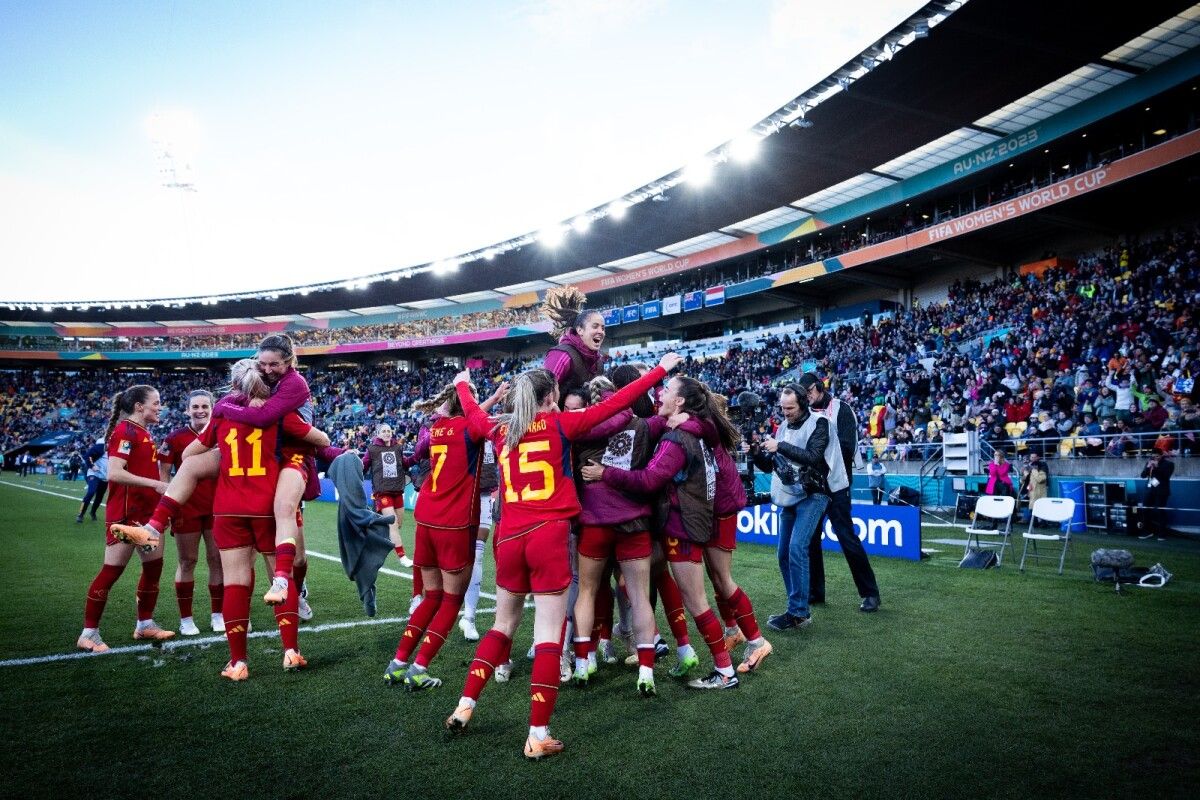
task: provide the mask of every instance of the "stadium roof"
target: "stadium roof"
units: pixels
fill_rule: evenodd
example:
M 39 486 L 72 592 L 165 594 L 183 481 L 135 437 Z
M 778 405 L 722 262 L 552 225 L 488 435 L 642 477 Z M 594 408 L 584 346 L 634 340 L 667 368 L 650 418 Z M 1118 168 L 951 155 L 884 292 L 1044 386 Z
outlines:
M 762 141 L 757 157 L 750 164 L 724 164 L 707 190 L 678 185 L 660 193 L 665 202 L 643 202 L 629 207 L 623 219 L 598 218 L 585 233 L 572 233 L 554 250 L 533 242 L 445 274 L 371 283 L 347 281 L 344 287 L 310 294 L 258 295 L 250 300 L 212 303 L 210 318 L 288 319 L 301 314 L 314 318 L 384 312 L 389 308 L 426 308 L 522 293 L 684 255 L 777 226 L 889 185 L 1042 119 L 1200 44 L 1198 6 L 1183 2 L 1148 2 L 1124 6 L 1120 15 L 1091 13 L 1073 4 L 994 0 L 970 0 L 924 36 L 901 50 L 873 45 L 859 70 L 853 63 L 836 74 L 856 76 L 809 92 L 842 89 L 802 114 L 802 126 L 785 126 Z M 47 323 L 68 316 L 73 322 L 178 321 L 197 317 L 198 306 L 145 310 L 149 304 L 136 307 L 63 311 L 24 310 L 5 314 L 8 319 Z M 955 4 L 932 3 L 921 11 L 928 14 Z

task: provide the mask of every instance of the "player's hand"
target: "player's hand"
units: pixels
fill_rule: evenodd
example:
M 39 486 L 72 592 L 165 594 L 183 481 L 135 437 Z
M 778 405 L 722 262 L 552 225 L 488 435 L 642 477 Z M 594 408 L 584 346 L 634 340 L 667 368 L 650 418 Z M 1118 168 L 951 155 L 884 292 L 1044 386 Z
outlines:
M 762 441 L 761 447 L 771 454 L 775 453 L 778 448 L 778 443 L 773 437 L 768 437 Z
M 684 359 L 678 353 L 672 352 L 668 352 L 662 356 L 658 366 L 662 367 L 668 374 Z
M 470 383 L 470 373 L 468 369 L 464 369 L 455 376 L 452 382 L 453 384 L 464 383 Z
M 165 494 L 168 487 L 167 483 L 160 480 L 158 481 L 154 481 L 154 489 L 157 493 L 161 495 Z
M 588 464 L 581 467 L 581 473 L 585 481 L 592 482 L 602 480 L 604 470 L 604 466 L 596 463 L 594 460 L 589 460 Z
M 248 407 L 255 408 L 265 405 L 266 400 L 262 398 L 254 398 L 249 400 L 247 404 Z
M 686 412 L 676 412 L 669 417 L 667 421 L 667 426 L 671 429 L 675 429 L 691 418 L 690 414 Z
M 507 395 L 510 389 L 510 384 L 506 381 L 502 381 L 497 387 L 492 396 L 498 402 L 502 401 Z
M 744 453 L 749 453 L 752 448 L 750 444 L 745 441 L 741 441 L 741 451 Z

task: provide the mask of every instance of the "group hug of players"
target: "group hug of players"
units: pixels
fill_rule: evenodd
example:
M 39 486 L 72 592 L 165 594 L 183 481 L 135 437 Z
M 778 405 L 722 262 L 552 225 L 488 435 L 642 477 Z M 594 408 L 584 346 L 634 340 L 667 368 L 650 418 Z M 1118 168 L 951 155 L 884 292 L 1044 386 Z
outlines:
M 725 400 L 691 377 L 670 374 L 682 359 L 670 352 L 656 366 L 624 365 L 602 374 L 603 318 L 569 287 L 551 292 L 544 307 L 559 336 L 543 367 L 526 370 L 481 402 L 466 369 L 437 397 L 420 405 L 428 414 L 412 455 L 401 454 L 383 429 L 362 459 L 374 478 L 377 510 L 401 513 L 404 467 L 428 461 L 415 506 L 414 605 L 385 678 L 416 692 L 442 684 L 428 670 L 470 597 L 461 627 L 469 639 L 477 637 L 473 622 L 486 529 L 495 526 L 496 623 L 480 639 L 457 706 L 445 723 L 451 734 L 466 730 L 488 680 L 505 679 L 527 595 L 534 602 L 530 726 L 523 753 L 533 760 L 563 751 L 548 729 L 561 681 L 586 686 L 600 657 L 612 662 L 614 595 L 622 616 L 617 630 L 638 666 L 636 689 L 643 697 L 655 696 L 655 652 L 664 650 L 651 606 L 652 586 L 661 601 L 678 650 L 672 676 L 687 678 L 700 662 L 688 640 L 685 608 L 712 654 L 713 671 L 685 684 L 698 690 L 734 688 L 771 653 L 748 598 L 729 575 L 738 513 L 747 500 L 732 457 L 741 437 L 726 413 Z M 158 420 L 161 398 L 150 386 L 133 386 L 115 397 L 107 439 L 110 484 L 104 565 L 88 590 L 81 650 L 105 651 L 98 627 L 107 595 L 135 551 L 142 560 L 134 638 L 161 641 L 174 635 L 152 621 L 162 557 L 161 532 L 209 530 L 220 555 L 223 590 L 220 612 L 231 656 L 221 675 L 236 682 L 249 676 L 246 647 L 255 553 L 261 553 L 273 580 L 263 601 L 275 607 L 287 671 L 306 666 L 296 641 L 303 556 L 302 500 L 317 494 L 315 456 L 330 458 L 340 453 L 312 423 L 310 397 L 287 336 L 269 336 L 260 344 L 259 357 L 234 364 L 228 393 L 212 408 L 206 427 L 175 433 L 157 449 L 148 431 Z M 712 581 L 722 619 L 708 606 L 705 573 Z M 167 485 L 158 459 L 170 458 L 177 469 Z M 735 669 L 730 652 L 744 641 L 743 657 Z M 393 538 L 399 556 L 405 557 L 395 525 Z M 572 647 L 575 668 L 562 651 Z

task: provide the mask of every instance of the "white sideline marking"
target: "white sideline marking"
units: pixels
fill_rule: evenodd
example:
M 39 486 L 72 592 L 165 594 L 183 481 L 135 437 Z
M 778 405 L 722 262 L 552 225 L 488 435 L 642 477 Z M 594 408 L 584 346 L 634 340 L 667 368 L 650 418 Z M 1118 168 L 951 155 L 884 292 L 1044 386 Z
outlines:
M 12 659 L 0 661 L 0 667 L 32 665 L 118 654 L 144 652 L 154 649 L 169 651 L 184 647 L 226 642 L 225 636 L 211 636 L 195 639 L 176 639 L 167 641 L 158 648 L 151 644 L 114 647 L 103 653 L 80 652 L 64 653 L 36 657 Z M 311 627 L 300 627 L 300 631 L 306 633 L 316 633 L 368 625 L 377 625 L 407 622 L 408 616 L 323 624 Z M 0 484 L 76 501 L 76 496 L 46 490 L 8 481 L 0 480 Z M 380 568 L 380 573 L 411 580 L 413 575 L 388 568 Z M 340 558 L 314 551 L 309 551 L 307 555 L 341 564 Z M 278 637 L 278 630 L 248 633 L 247 638 Z M 477 610 L 476 614 L 495 614 L 495 608 Z M 480 591 L 481 597 L 491 600 L 497 599 L 494 594 Z M 532 606 L 527 602 L 526 607 Z
M 227 642 L 224 635 L 199 638 L 177 639 L 168 640 L 159 647 L 149 644 L 114 647 L 102 653 L 84 652 L 82 651 L 0 661 L 0 667 L 21 666 L 91 658 L 120 654 L 147 652 L 158 648 L 165 652 L 194 646 L 217 644 Z M 301 626 L 298 631 L 305 634 L 318 633 L 364 626 L 380 625 L 406 622 L 409 617 L 390 617 L 343 622 L 327 623 L 311 627 Z M 247 634 L 247 639 L 278 637 L 278 630 L 254 631 Z M 490 614 L 495 612 L 494 608 L 476 610 L 476 614 Z

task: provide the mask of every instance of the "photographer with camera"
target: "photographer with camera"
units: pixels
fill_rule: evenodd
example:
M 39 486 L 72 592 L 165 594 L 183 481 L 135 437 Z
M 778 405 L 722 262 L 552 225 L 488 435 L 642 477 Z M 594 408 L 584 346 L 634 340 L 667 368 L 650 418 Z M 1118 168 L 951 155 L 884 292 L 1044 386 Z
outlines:
M 809 605 L 810 571 L 809 544 L 830 501 L 830 487 L 836 491 L 848 488 L 849 483 L 836 436 L 831 435 L 829 422 L 823 416 L 811 414 L 805 393 L 798 386 L 788 385 L 781 390 L 779 405 L 785 421 L 777 432 L 778 438 L 767 437 L 757 449 L 743 443 L 743 451 L 753 454 L 754 464 L 764 471 L 773 473 L 770 498 L 781 510 L 779 529 L 778 560 L 788 597 L 787 608 L 783 613 L 771 616 L 766 625 L 780 631 L 808 626 L 812 622 Z

